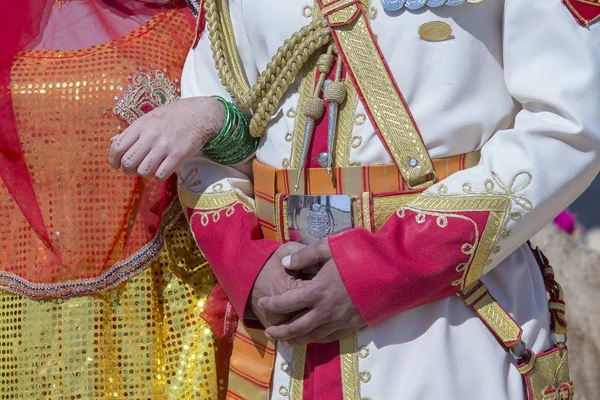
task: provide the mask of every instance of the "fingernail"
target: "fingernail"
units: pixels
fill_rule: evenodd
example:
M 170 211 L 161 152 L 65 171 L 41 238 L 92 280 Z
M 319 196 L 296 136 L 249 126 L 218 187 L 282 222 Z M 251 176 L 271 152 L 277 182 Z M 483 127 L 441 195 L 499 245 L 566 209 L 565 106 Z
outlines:
M 289 266 L 291 262 L 291 256 L 285 256 L 282 260 L 282 265 L 285 267 L 289 267 Z
M 110 140 L 110 143 L 112 143 L 117 139 L 119 135 L 115 135 L 117 136 L 113 136 Z
M 271 340 L 273 339 L 271 335 L 269 333 L 265 332 L 265 334 L 266 338 Z

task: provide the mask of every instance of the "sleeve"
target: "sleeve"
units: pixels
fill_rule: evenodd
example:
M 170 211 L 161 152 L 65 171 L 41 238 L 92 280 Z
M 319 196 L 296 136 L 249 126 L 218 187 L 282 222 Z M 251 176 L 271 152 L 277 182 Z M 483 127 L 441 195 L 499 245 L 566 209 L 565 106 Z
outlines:
M 179 173 L 179 198 L 186 213 L 193 236 L 238 315 L 243 316 L 252 287 L 260 271 L 273 252 L 279 247 L 279 243 L 261 238 L 258 220 L 254 207 L 253 188 L 249 174 L 249 164 L 233 168 L 220 165 L 209 160 L 200 153 L 184 162 Z M 182 78 L 182 97 L 207 96 L 218 95 L 230 101 L 230 96 L 223 87 L 215 67 L 210 46 L 209 36 L 206 31 L 194 49 L 188 55 Z M 250 81 L 255 80 L 257 75 L 249 44 L 243 28 L 240 2 L 230 1 L 231 18 L 246 75 Z
M 600 26 L 592 25 L 589 30 L 579 26 L 560 0 L 506 0 L 504 10 L 504 55 L 505 83 L 512 96 L 521 106 L 512 128 L 497 132 L 483 147 L 481 163 L 477 166 L 457 173 L 431 187 L 398 212 L 375 234 L 363 229 L 356 229 L 330 238 L 329 243 L 341 276 L 353 301 L 368 324 L 375 324 L 397 314 L 424 304 L 451 296 L 474 283 L 500 263 L 577 198 L 589 185 L 599 171 L 600 105 Z

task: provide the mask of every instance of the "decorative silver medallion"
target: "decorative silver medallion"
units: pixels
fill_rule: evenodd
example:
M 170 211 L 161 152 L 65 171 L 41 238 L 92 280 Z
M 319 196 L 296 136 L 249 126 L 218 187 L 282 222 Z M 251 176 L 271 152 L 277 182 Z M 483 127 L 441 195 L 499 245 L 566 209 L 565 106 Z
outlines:
M 287 213 L 289 232 L 289 236 L 295 241 L 305 244 L 309 244 L 325 237 L 345 231 L 353 227 L 352 209 L 352 199 L 346 195 L 289 195 L 287 202 Z
M 320 204 L 316 203 L 312 205 L 312 206 L 307 218 L 307 228 L 309 235 L 317 239 L 323 238 L 327 236 L 331 233 L 332 229 L 329 216 L 327 212 L 323 208 Z

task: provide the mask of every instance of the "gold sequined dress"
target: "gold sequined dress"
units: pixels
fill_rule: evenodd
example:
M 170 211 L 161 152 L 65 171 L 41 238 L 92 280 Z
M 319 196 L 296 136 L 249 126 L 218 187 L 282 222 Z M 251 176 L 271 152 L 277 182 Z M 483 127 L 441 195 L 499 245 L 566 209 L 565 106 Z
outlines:
M 174 182 L 147 182 L 112 171 L 107 164 L 109 139 L 142 114 L 178 97 L 180 71 L 194 36 L 194 20 L 186 9 L 173 9 L 159 13 L 127 36 L 86 49 L 70 51 L 32 50 L 19 53 L 11 71 L 11 89 L 19 139 L 41 213 L 50 238 L 47 244 L 32 228 L 5 184 L 0 182 L 0 287 L 0 386 L 1 399 L 95 399 L 112 398 L 145 399 L 218 399 L 225 382 L 218 383 L 216 359 L 218 343 L 208 325 L 199 317 L 214 282 L 213 275 L 195 246 L 175 198 Z

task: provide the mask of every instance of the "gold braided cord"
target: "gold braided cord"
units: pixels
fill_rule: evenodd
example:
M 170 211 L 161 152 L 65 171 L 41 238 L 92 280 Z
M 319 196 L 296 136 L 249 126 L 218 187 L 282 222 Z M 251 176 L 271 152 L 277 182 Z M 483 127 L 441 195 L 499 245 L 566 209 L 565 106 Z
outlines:
M 253 117 L 250 123 L 250 132 L 252 136 L 259 137 L 263 136 L 271 117 L 278 106 L 280 101 L 292 82 L 299 73 L 301 69 L 309 60 L 316 51 L 331 42 L 330 31 L 328 27 L 308 36 L 305 41 L 297 47 L 290 58 L 286 62 L 280 74 L 272 83 L 266 95 L 256 109 Z
M 247 98 L 251 90 L 244 75 L 234 74 L 231 68 L 231 64 L 241 65 L 241 60 L 237 51 L 232 59 L 230 48 L 227 44 L 224 35 L 224 28 L 222 23 L 221 16 L 225 15 L 229 15 L 228 1 L 206 0 L 205 5 L 207 27 L 209 31 L 209 37 L 213 56 L 218 73 L 224 87 L 237 102 L 241 105 L 247 103 Z M 236 72 L 240 70 L 240 68 L 235 67 Z
M 325 37 L 330 37 L 330 31 L 323 20 L 319 23 L 312 23 L 304 27 L 299 31 L 295 33 L 280 47 L 275 55 L 267 65 L 264 72 L 260 75 L 254 87 L 251 97 L 251 106 L 256 107 L 262 99 L 266 96 L 268 89 L 274 80 L 281 74 L 284 67 L 291 59 L 299 47 L 303 47 L 310 38 L 319 35 Z M 291 77 L 290 82 L 296 77 Z
M 228 0 L 205 0 L 206 19 L 213 56 L 219 77 L 224 87 L 240 106 L 246 108 L 258 108 L 251 122 L 251 133 L 255 136 L 263 136 L 268 122 L 283 96 L 304 65 L 317 50 L 331 42 L 331 33 L 325 21 L 321 19 L 312 22 L 286 40 L 260 75 L 254 86 L 250 87 L 243 71 L 243 66 L 237 48 L 229 11 Z

